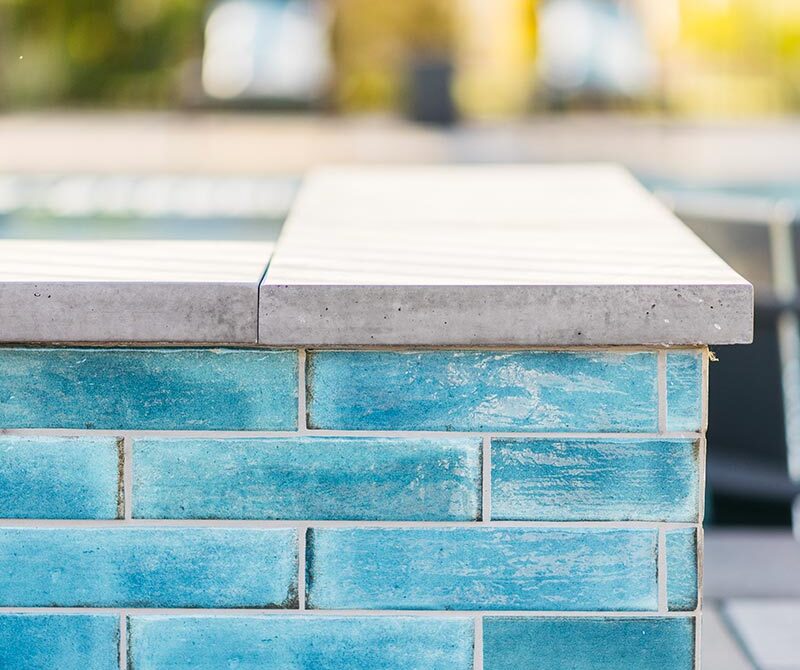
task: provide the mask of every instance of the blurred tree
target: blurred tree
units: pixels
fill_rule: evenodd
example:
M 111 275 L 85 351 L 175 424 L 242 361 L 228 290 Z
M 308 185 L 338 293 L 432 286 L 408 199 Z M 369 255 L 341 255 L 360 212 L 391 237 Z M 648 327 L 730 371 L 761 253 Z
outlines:
M 4 107 L 63 105 L 94 105 L 162 107 L 175 104 L 179 100 L 181 68 L 200 56 L 206 3 L 199 0 L 0 0 L 0 104 Z

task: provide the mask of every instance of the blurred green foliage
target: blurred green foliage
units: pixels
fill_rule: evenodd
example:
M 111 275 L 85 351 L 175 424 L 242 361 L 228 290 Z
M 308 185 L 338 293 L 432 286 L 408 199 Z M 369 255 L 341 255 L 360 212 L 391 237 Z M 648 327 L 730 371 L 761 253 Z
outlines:
M 23 107 L 93 105 L 135 107 L 163 107 L 175 105 L 182 96 L 187 73 L 201 56 L 203 27 L 207 3 L 200 0 L 0 0 L 0 106 L 4 108 Z

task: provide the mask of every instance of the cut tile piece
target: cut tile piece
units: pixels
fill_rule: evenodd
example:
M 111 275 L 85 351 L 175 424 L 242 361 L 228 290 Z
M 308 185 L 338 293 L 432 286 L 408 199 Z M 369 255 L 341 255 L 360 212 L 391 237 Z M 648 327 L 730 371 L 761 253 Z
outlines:
M 238 670 L 263 670 L 267 668 L 299 670 L 345 669 L 362 670 L 472 670 L 473 623 L 471 619 L 450 617 L 319 617 L 282 615 L 235 617 L 134 616 L 129 618 L 130 670 L 217 670 L 234 667 Z
M 118 439 L 106 437 L 62 437 L 40 436 L 0 436 L 0 518 L 75 519 L 112 519 L 121 516 L 122 506 L 120 459 L 120 445 Z
M 438 521 L 471 521 L 480 517 L 481 443 L 480 437 L 420 439 L 364 437 L 349 438 L 297 437 L 287 438 L 214 439 L 210 438 L 160 438 L 138 439 L 133 441 L 133 512 L 135 518 L 222 519 L 333 519 Z
M 42 670 L 50 668 L 60 670 L 119 670 L 119 616 L 115 614 L 0 614 L 0 668 L 11 670 Z
M 307 400 L 309 424 L 312 428 L 366 430 L 528 431 L 654 432 L 657 428 L 657 384 L 656 353 L 650 352 L 503 351 L 433 351 L 311 351 L 307 359 Z
M 484 670 L 553 670 L 558 667 L 573 670 L 619 670 L 623 668 L 641 670 L 694 670 L 694 651 L 695 639 L 693 618 L 606 618 L 592 617 L 570 618 L 486 617 L 483 624 L 484 638 Z
M 193 342 L 254 343 L 257 339 L 258 286 L 274 248 L 273 242 L 245 240 L 44 240 L 4 239 L 0 242 L 0 342 Z
M 49 348 L 0 348 L 0 394 L 5 400 L 0 406 L 0 425 L 7 428 L 53 428 L 163 430 L 293 430 L 297 424 L 297 352 L 254 349 Z
M 307 582 L 308 606 L 317 609 L 571 610 L 656 610 L 657 604 L 656 555 L 656 530 L 635 529 L 617 530 L 597 529 L 457 527 L 453 528 L 366 528 L 352 529 L 316 528 L 309 531 L 307 541 Z
M 668 352 L 667 357 L 666 379 L 667 383 L 667 431 L 700 431 L 702 427 L 702 378 L 703 354 L 701 350 L 694 351 Z
M 693 527 L 666 531 L 667 592 L 668 609 L 679 611 L 690 611 L 696 609 L 698 602 L 698 555 L 697 532 Z
M 698 443 L 688 439 L 587 439 L 583 438 L 559 439 L 504 438 L 492 440 L 492 518 L 500 520 L 539 520 L 554 521 L 606 520 L 617 521 L 630 520 L 687 522 L 698 521 Z
M 29 607 L 68 607 L 263 608 L 296 606 L 297 570 L 297 535 L 294 529 L 255 529 L 126 527 L 122 528 L 0 528 L 0 606 Z

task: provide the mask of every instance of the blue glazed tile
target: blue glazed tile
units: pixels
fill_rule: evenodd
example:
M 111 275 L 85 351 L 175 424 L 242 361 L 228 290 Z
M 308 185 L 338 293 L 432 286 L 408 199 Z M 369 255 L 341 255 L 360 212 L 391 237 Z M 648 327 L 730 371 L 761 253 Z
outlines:
M 492 440 L 492 518 L 503 520 L 609 520 L 696 521 L 698 514 L 698 454 L 696 442 L 687 439 L 543 439 L 514 438 Z
M 226 667 L 241 670 L 262 670 L 269 668 L 284 670 L 472 670 L 473 623 L 470 619 L 426 617 L 314 617 L 306 616 L 192 617 L 136 616 L 129 619 L 130 649 L 130 670 L 219 670 Z
M 702 353 L 698 351 L 672 352 L 667 353 L 667 366 L 666 370 L 667 384 L 667 431 L 700 431 L 702 421 Z
M 310 351 L 307 364 L 309 425 L 314 428 L 333 429 L 442 430 L 465 431 L 501 430 L 508 431 L 655 431 L 657 427 L 657 373 L 655 352 L 632 353 L 548 351 L 439 351 L 415 352 L 373 351 Z
M 694 670 L 694 618 L 637 618 L 633 619 L 589 617 L 573 618 L 524 618 L 486 617 L 484 621 L 484 670 L 552 670 L 559 668 L 574 670 Z
M 480 515 L 481 443 L 479 438 L 440 438 L 434 439 L 297 437 L 274 439 L 140 439 L 133 443 L 134 511 L 135 518 L 171 518 L 420 520 L 474 520 Z
M 5 518 L 98 519 L 111 519 L 120 516 L 122 504 L 120 488 L 120 453 L 117 438 L 85 437 L 77 438 L 0 436 L 0 516 Z
M 698 593 L 698 583 L 697 534 L 695 528 L 686 528 L 667 531 L 666 536 L 667 582 L 667 598 L 669 610 L 690 611 L 697 607 Z
M 256 608 L 293 606 L 296 601 L 296 532 L 292 529 L 134 528 L 0 528 L 0 606 L 105 607 L 183 607 Z
M 311 529 L 307 541 L 307 583 L 309 607 L 324 609 L 434 609 L 461 610 L 656 610 L 657 604 L 656 555 L 656 530 L 457 527 L 413 529 L 399 528 Z
M 0 619 L 0 668 L 11 670 L 119 670 L 119 616 L 110 614 L 78 615 L 1 614 Z
M 286 430 L 295 428 L 297 420 L 297 352 L 236 349 L 27 348 L 0 348 L 0 426 L 8 428 L 167 429 L 228 430 Z

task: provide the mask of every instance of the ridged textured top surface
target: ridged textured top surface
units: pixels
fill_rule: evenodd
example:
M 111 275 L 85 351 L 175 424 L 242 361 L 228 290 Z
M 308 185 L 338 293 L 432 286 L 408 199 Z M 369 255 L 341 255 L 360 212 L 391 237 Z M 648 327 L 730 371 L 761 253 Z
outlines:
M 611 165 L 563 165 L 555 166 L 342 167 L 319 170 L 306 178 L 276 245 L 261 241 L 102 241 L 0 240 L 0 342 L 200 342 L 289 346 L 390 345 L 549 345 L 556 346 L 710 344 L 749 342 L 752 336 L 752 288 L 622 169 Z

